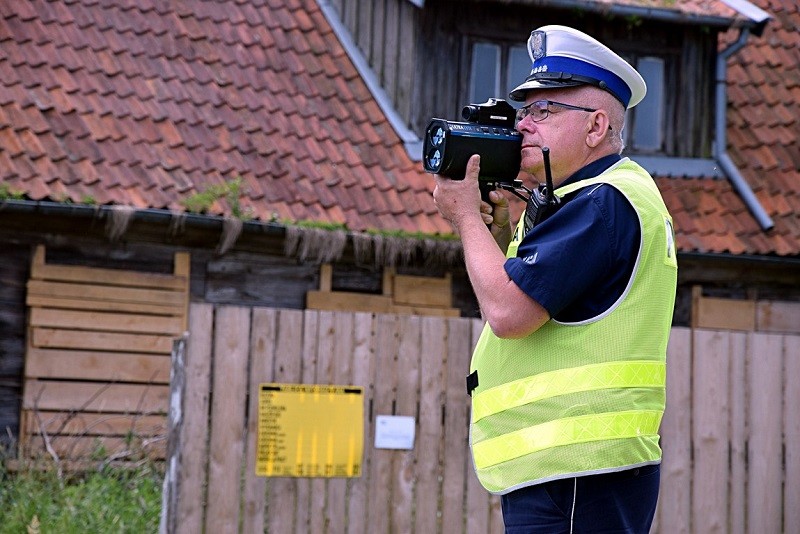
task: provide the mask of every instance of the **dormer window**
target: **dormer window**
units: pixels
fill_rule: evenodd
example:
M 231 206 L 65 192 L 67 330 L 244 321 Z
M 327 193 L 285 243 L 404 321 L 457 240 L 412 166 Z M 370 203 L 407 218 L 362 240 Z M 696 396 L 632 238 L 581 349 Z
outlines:
M 666 94 L 666 59 L 652 55 L 634 56 L 626 53 L 625 58 L 634 65 L 645 80 L 648 89 L 646 98 L 635 107 L 627 112 L 625 135 L 626 150 L 636 153 L 665 154 L 665 128 L 667 103 Z M 484 41 L 475 41 L 472 46 L 469 91 L 469 103 L 483 102 L 492 97 L 508 99 L 508 93 L 530 73 L 530 61 L 525 44 L 506 44 Z M 509 100 L 510 104 L 516 108 L 523 104 Z
M 633 64 L 645 80 L 647 87 L 647 93 L 644 99 L 636 106 L 627 112 L 626 123 L 628 125 L 624 133 L 626 145 L 629 150 L 642 153 L 660 153 L 664 150 L 666 101 L 665 96 L 665 62 L 663 58 L 646 56 L 637 59 L 625 58 Z
M 476 103 L 484 102 L 489 98 L 502 98 L 508 100 L 508 93 L 523 79 L 527 76 L 531 68 L 526 46 L 517 44 L 503 44 L 481 41 L 476 41 L 472 48 L 472 59 L 470 73 L 470 82 L 469 103 Z M 509 100 L 510 105 L 518 108 L 522 104 Z

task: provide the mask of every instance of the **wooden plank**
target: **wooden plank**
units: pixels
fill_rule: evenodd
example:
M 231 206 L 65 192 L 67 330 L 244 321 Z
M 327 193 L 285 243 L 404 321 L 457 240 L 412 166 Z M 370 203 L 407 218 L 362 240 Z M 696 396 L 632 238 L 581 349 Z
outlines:
M 393 411 L 397 380 L 397 362 L 399 343 L 399 317 L 395 315 L 379 315 L 376 319 L 376 349 L 375 390 L 373 420 L 380 415 L 392 415 Z M 392 483 L 391 462 L 394 451 L 385 449 L 373 449 L 370 470 L 370 495 L 375 497 L 369 503 L 367 522 L 372 532 L 388 532 L 391 520 L 392 509 L 391 504 L 393 499 L 391 492 Z M 374 434 L 370 439 L 370 444 L 374 442 Z
M 398 305 L 394 304 L 390 307 L 391 313 L 412 315 L 427 316 L 458 317 L 460 316 L 460 310 L 456 308 L 427 307 L 419 305 Z
M 755 330 L 756 318 L 755 301 L 703 297 L 701 288 L 695 285 L 692 292 L 692 327 L 697 328 L 751 331 Z
M 113 351 L 139 353 L 170 354 L 173 337 L 164 335 L 124 334 L 120 333 L 93 332 L 88 336 L 86 332 L 38 327 L 32 329 L 30 340 L 33 347 L 58 349 Z
M 180 288 L 183 290 L 188 291 L 190 275 L 191 273 L 191 255 L 187 252 L 175 252 L 174 256 L 173 275 L 177 277 L 183 278 L 184 285 Z
M 447 326 L 444 319 L 433 317 L 422 318 L 420 342 L 421 365 L 418 434 L 416 446 L 420 452 L 418 459 L 414 532 L 427 532 L 434 533 L 439 531 L 439 481 L 442 474 L 440 462 L 443 454 L 443 429 L 441 422 L 444 399 L 444 358 L 447 348 L 446 342 Z
M 78 436 L 91 436 L 95 435 L 110 436 L 125 436 L 129 434 L 142 437 L 164 436 L 166 432 L 166 417 L 162 415 L 118 414 L 89 413 L 83 412 L 79 413 L 52 411 L 31 412 L 32 417 L 27 417 L 23 432 L 30 434 L 39 434 L 43 431 L 49 435 L 60 434 Z
M 247 435 L 243 497 L 243 516 L 242 520 L 243 532 L 264 532 L 267 478 L 255 475 L 256 468 L 258 433 L 259 386 L 263 383 L 272 382 L 277 314 L 276 309 L 264 308 L 254 308 L 252 314 L 252 323 L 250 345 L 250 368 L 248 405 Z
M 162 334 L 177 337 L 184 333 L 183 317 L 165 317 L 124 313 L 108 313 L 93 311 L 81 311 L 48 309 L 32 307 L 29 314 L 29 326 L 36 326 L 87 331 L 99 331 L 133 333 Z
M 321 328 L 319 323 L 321 312 L 307 310 L 303 314 L 301 354 L 300 359 L 300 383 L 315 384 L 317 369 L 317 360 L 321 342 L 320 337 Z M 296 478 L 294 482 L 297 503 L 294 521 L 296 534 L 311 532 L 311 526 L 312 516 L 321 517 L 324 506 L 324 490 L 322 496 L 322 503 L 317 510 L 312 502 L 312 480 L 308 478 Z
M 164 477 L 161 494 L 160 532 L 167 533 L 173 533 L 177 531 L 176 523 L 178 514 L 179 486 L 178 487 L 181 452 L 185 446 L 181 441 L 181 428 L 184 418 L 183 409 L 183 399 L 185 395 L 186 383 L 186 358 L 188 333 L 180 338 L 175 340 L 170 358 L 170 392 L 169 409 L 167 419 L 166 437 L 167 443 L 164 470 Z
M 451 275 L 440 278 L 421 276 L 395 275 L 393 281 L 393 299 L 395 304 L 419 305 L 425 307 L 443 307 L 448 308 L 452 306 Z
M 302 352 L 304 313 L 298 310 L 280 310 L 277 323 L 278 327 L 275 352 L 275 358 L 274 381 L 284 383 L 296 383 L 300 381 L 302 369 Z M 268 483 L 268 502 L 267 506 L 268 514 L 268 532 L 294 532 L 295 512 L 298 505 L 296 480 L 288 478 L 269 478 Z
M 398 73 L 398 58 L 401 50 L 405 47 L 405 43 L 399 42 L 399 35 L 400 21 L 398 15 L 398 6 L 399 2 L 395 0 L 387 0 L 385 3 L 385 11 L 383 15 L 382 30 L 375 39 L 381 42 L 383 54 L 382 86 L 390 96 L 391 101 L 396 103 L 397 93 L 397 82 L 398 78 L 402 73 Z
M 364 387 L 364 397 L 365 405 L 363 422 L 364 426 L 364 454 L 362 460 L 362 472 L 360 477 L 348 480 L 348 505 L 347 514 L 348 518 L 347 529 L 347 534 L 369 534 L 369 530 L 367 520 L 370 497 L 369 492 L 371 471 L 370 466 L 373 448 L 370 439 L 372 432 L 372 422 L 371 411 L 367 408 L 372 405 L 374 396 L 375 356 L 374 315 L 367 313 L 354 313 L 352 385 Z
M 372 9 L 371 9 L 373 2 L 355 2 L 352 4 L 356 6 L 357 12 L 356 17 L 351 17 L 357 26 L 349 28 L 351 34 L 356 40 L 358 47 L 365 57 L 369 57 L 372 47 L 373 30 L 371 25 Z M 377 38 L 380 38 L 378 34 Z
M 395 408 L 395 415 L 410 416 L 416 419 L 422 351 L 420 345 L 421 326 L 419 317 L 409 315 L 400 317 L 399 329 L 400 335 L 400 344 L 398 349 L 397 376 L 397 386 Z M 414 490 L 415 476 L 414 467 L 418 457 L 429 452 L 416 448 L 416 439 L 413 450 L 397 451 L 393 458 L 392 469 L 393 476 L 392 499 L 393 506 L 391 532 L 411 532 L 414 507 Z M 420 425 L 415 421 L 415 429 Z
M 489 500 L 490 502 L 490 515 L 489 534 L 502 534 L 505 532 L 502 514 L 502 510 L 501 497 L 497 495 L 491 495 Z
M 694 439 L 694 470 L 692 480 L 693 507 L 692 514 L 692 525 L 695 532 L 712 533 L 722 533 L 727 531 L 728 485 L 729 389 L 729 336 L 728 332 L 694 330 L 693 386 L 692 392 L 695 410 L 692 422 L 692 432 Z
M 357 18 L 358 14 L 357 10 L 360 3 L 356 0 L 340 0 L 339 2 L 343 9 L 340 12 L 340 18 L 351 31 L 355 32 L 355 28 L 357 28 L 358 20 Z M 365 55 L 368 51 L 364 51 Z
M 188 324 L 188 313 L 190 289 L 191 271 L 191 260 L 189 252 L 176 252 L 174 256 L 174 264 L 173 273 L 183 281 L 179 291 L 184 295 L 182 309 L 180 314 L 181 318 L 181 330 L 186 331 Z
M 778 332 L 800 334 L 800 302 L 761 301 L 757 303 L 756 313 L 757 330 L 767 332 L 780 333 Z
M 187 298 L 186 293 L 174 291 L 144 288 L 107 286 L 89 283 L 83 284 L 65 283 L 30 279 L 27 284 L 28 295 L 39 295 L 45 297 L 53 297 L 69 299 L 81 299 L 91 301 L 106 301 L 126 303 L 138 303 L 142 304 L 157 303 L 164 305 L 183 306 Z
M 399 27 L 399 40 L 403 44 L 398 51 L 398 63 L 396 68 L 399 74 L 396 93 L 393 99 L 395 108 L 402 117 L 410 117 L 414 108 L 415 91 L 417 87 L 417 59 L 417 54 L 421 40 L 418 35 L 419 34 L 418 25 L 415 21 L 418 8 L 410 2 L 400 2 Z
M 210 391 L 210 383 L 213 339 L 213 305 L 196 302 L 189 307 L 189 335 L 187 340 L 185 372 L 185 390 L 183 394 L 183 423 L 180 430 L 180 442 L 184 444 L 192 444 L 181 451 L 178 475 L 177 534 L 194 534 L 202 531 L 206 498 L 207 478 L 206 468 L 208 455 L 207 443 Z
M 464 471 L 468 446 L 468 408 L 469 398 L 465 393 L 465 378 L 469 373 L 469 361 L 472 345 L 470 321 L 462 319 L 448 319 L 447 324 L 447 346 L 444 436 L 444 448 L 446 452 L 444 457 L 442 492 L 442 524 L 447 526 L 449 532 L 456 533 L 463 531 L 464 517 L 463 504 L 466 478 Z
M 747 444 L 747 381 L 746 366 L 749 343 L 750 333 L 742 333 L 730 332 L 730 339 L 730 455 L 730 505 L 728 534 L 744 534 L 746 527 L 747 460 L 746 456 Z
M 137 460 L 144 456 L 154 460 L 164 460 L 166 451 L 166 441 L 163 437 L 152 440 L 147 440 L 143 443 L 133 442 L 124 437 L 92 436 L 72 436 L 60 435 L 50 439 L 51 450 L 55 451 L 60 460 L 82 460 L 96 455 L 105 459 L 130 460 Z M 41 436 L 35 436 L 31 438 L 28 450 L 32 457 L 41 457 L 46 451 L 45 442 Z
M 38 410 L 77 410 L 82 411 L 144 413 L 151 414 L 167 412 L 170 387 L 162 385 L 149 385 L 79 382 L 71 382 L 36 380 L 27 379 L 24 384 L 23 409 Z
M 336 311 L 355 312 L 357 311 L 379 313 L 390 313 L 392 306 L 391 296 L 377 295 L 340 291 L 332 292 L 308 291 L 306 294 L 306 308 L 311 309 L 330 311 Z
M 313 330 L 306 328 L 304 332 L 303 383 L 329 384 L 332 361 L 332 354 L 336 341 L 336 334 L 334 330 L 332 313 L 327 311 L 312 313 L 306 313 L 306 326 L 312 316 L 315 320 Z M 324 532 L 327 512 L 326 504 L 327 480 L 323 478 L 298 480 L 298 514 L 295 533 L 300 534 L 307 532 Z M 311 506 L 304 506 L 299 501 L 304 489 L 307 494 L 307 501 Z M 304 518 L 307 523 L 301 524 L 299 511 L 305 508 Z M 303 482 L 307 482 L 304 488 L 300 489 Z
M 87 283 L 111 286 L 149 288 L 158 289 L 179 290 L 184 288 L 186 281 L 186 277 L 159 273 L 151 273 L 139 271 L 115 269 L 108 269 L 68 265 L 57 265 L 49 264 L 32 269 L 31 278 L 36 280 L 66 282 L 71 282 L 79 284 Z
M 395 274 L 395 267 L 384 267 L 383 271 L 381 288 L 382 286 L 382 294 L 391 297 L 393 290 L 393 285 L 392 281 Z
M 332 292 L 332 267 L 329 263 L 320 265 L 319 284 L 319 288 L 320 292 Z
M 31 446 L 30 441 L 31 435 L 27 432 L 21 430 L 28 427 L 31 425 L 39 425 L 39 422 L 34 419 L 35 415 L 34 412 L 23 407 L 20 411 L 20 417 L 18 439 L 17 454 L 19 458 L 26 458 L 32 455 L 29 451 Z
M 239 523 L 241 469 L 244 449 L 243 429 L 245 424 L 245 418 L 250 328 L 250 308 L 225 306 L 217 308 L 215 315 L 214 357 L 212 367 L 212 386 L 211 423 L 209 443 L 209 459 L 208 474 L 209 486 L 214 492 L 214 498 L 209 498 L 207 506 L 206 532 L 224 532 Z
M 658 531 L 679 534 L 690 534 L 692 475 L 691 455 L 692 451 L 692 391 L 691 387 L 692 363 L 692 337 L 690 329 L 677 327 L 672 329 L 667 349 L 667 401 L 660 432 L 663 453 L 661 477 L 660 497 L 658 503 L 658 520 L 661 527 Z
M 352 313 L 338 313 L 333 316 L 333 329 L 335 341 L 331 351 L 332 357 L 327 377 L 330 383 L 341 385 L 352 385 L 353 352 L 354 346 L 353 339 L 354 317 Z M 348 478 L 332 478 L 327 481 L 327 503 L 325 516 L 329 532 L 344 532 L 346 527 Z M 318 379 L 321 377 L 318 366 Z
M 377 0 L 372 2 L 371 28 L 365 28 L 361 31 L 371 32 L 371 49 L 364 51 L 373 70 L 379 78 L 382 87 L 385 87 L 384 73 L 385 49 L 386 44 L 385 27 L 385 13 L 387 0 Z M 358 5 L 364 4 L 367 2 L 353 2 Z
M 30 279 L 111 285 L 181 290 L 186 288 L 186 277 L 173 274 L 153 273 L 138 271 L 115 269 L 107 269 L 82 266 L 49 264 L 45 264 L 45 250 L 43 245 L 38 245 L 32 262 Z M 187 257 L 187 253 L 182 253 Z
M 750 432 L 748 452 L 748 533 L 777 533 L 782 531 L 782 443 L 782 392 L 783 378 L 782 335 L 754 333 L 752 337 L 752 352 L 748 364 L 749 386 L 749 424 Z M 796 411 L 796 406 L 788 408 Z
M 113 301 L 87 300 L 79 297 L 71 298 L 61 298 L 28 293 L 26 300 L 26 304 L 31 307 L 52 308 L 80 310 L 110 311 L 136 313 L 166 316 L 181 316 L 185 314 L 184 304 L 188 305 L 188 299 L 183 303 L 176 305 L 165 305 L 161 303 L 137 303 Z
M 800 380 L 796 380 L 800 375 L 800 335 L 786 335 L 784 339 L 785 372 L 784 409 L 783 419 L 784 431 L 785 463 L 784 471 L 785 477 L 783 504 L 784 525 L 800 525 L 800 418 L 797 413 L 797 408 L 800 404 Z
M 108 381 L 113 382 L 140 382 L 158 384 L 168 384 L 170 377 L 170 358 L 162 355 L 136 354 L 127 354 L 111 352 L 81 351 L 29 348 L 26 354 L 25 378 L 49 378 Z

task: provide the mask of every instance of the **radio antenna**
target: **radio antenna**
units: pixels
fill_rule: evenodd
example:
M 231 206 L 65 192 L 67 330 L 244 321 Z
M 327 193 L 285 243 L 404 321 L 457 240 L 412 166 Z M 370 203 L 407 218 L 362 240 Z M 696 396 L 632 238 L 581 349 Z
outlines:
M 552 203 L 554 195 L 553 192 L 553 186 L 549 155 L 550 149 L 546 147 L 542 147 L 542 151 L 544 164 L 546 183 L 546 200 L 548 204 Z

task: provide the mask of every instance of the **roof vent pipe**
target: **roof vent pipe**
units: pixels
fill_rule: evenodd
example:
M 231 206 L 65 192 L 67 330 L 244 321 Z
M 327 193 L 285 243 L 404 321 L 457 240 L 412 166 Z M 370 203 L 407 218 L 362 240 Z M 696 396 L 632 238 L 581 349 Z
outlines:
M 750 33 L 748 28 L 742 28 L 738 40 L 718 54 L 716 68 L 716 85 L 715 142 L 714 148 L 715 158 L 719 163 L 731 183 L 761 227 L 764 232 L 774 228 L 774 223 L 762 206 L 746 181 L 727 153 L 726 121 L 727 99 L 726 79 L 727 73 L 727 60 L 745 45 Z

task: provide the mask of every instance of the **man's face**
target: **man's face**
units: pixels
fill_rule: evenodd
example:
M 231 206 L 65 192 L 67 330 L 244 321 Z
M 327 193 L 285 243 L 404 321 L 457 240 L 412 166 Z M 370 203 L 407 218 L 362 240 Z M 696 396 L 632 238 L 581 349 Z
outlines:
M 542 152 L 542 147 L 549 147 L 552 176 L 556 185 L 581 167 L 588 156 L 588 148 L 585 141 L 591 111 L 561 107 L 557 105 L 534 104 L 534 102 L 545 100 L 577 107 L 586 107 L 586 103 L 579 100 L 580 93 L 571 88 L 561 89 L 533 90 L 527 94 L 525 105 L 538 108 L 545 111 L 536 111 L 526 116 L 518 123 L 516 128 L 523 136 L 521 151 L 521 170 L 534 176 L 540 183 L 544 183 L 545 176 Z

